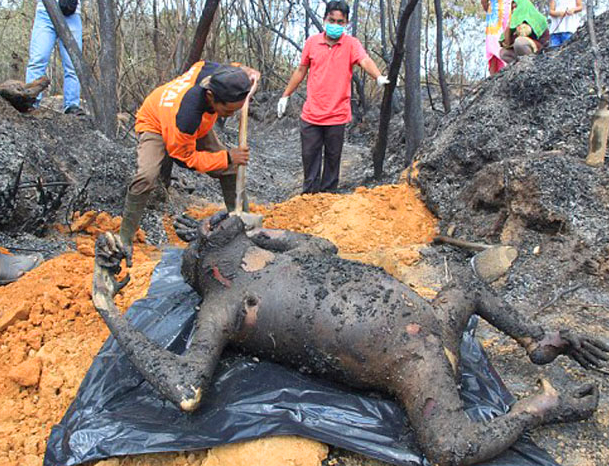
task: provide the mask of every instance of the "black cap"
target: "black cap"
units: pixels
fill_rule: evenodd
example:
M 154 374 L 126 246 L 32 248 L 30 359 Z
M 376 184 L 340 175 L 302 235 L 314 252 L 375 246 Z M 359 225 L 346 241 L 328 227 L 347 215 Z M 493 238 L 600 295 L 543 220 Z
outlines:
M 212 74 L 208 83 L 201 82 L 201 85 L 212 92 L 216 98 L 224 102 L 237 102 L 246 98 L 251 88 L 252 84 L 246 72 L 240 68 L 233 66 L 225 65 L 221 65 Z

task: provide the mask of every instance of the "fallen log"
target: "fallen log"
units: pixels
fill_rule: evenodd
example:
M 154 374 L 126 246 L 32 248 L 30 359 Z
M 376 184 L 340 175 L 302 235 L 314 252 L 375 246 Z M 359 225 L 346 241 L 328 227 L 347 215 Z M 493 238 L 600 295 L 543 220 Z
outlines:
M 30 83 L 26 84 L 20 81 L 14 80 L 8 80 L 0 84 L 0 96 L 7 100 L 14 108 L 21 112 L 27 112 L 33 108 L 38 95 L 46 89 L 50 85 L 50 80 L 45 76 L 44 76 Z

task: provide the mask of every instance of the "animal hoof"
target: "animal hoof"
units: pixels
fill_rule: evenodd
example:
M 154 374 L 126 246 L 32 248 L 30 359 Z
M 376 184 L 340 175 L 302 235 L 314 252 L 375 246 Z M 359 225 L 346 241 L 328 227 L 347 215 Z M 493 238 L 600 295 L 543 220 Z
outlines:
M 182 396 L 181 400 L 179 404 L 180 409 L 185 412 L 194 412 L 199 406 L 201 402 L 202 396 L 202 389 L 199 387 L 190 386 L 187 390 L 182 390 Z
M 514 412 L 526 412 L 540 418 L 543 424 L 578 421 L 589 418 L 596 410 L 598 406 L 599 396 L 598 388 L 593 384 L 586 384 L 577 388 L 571 393 L 560 393 L 546 380 L 537 381 L 541 388 L 541 392 L 518 402 L 514 407 Z
M 130 266 L 130 256 L 131 251 L 125 246 L 123 244 L 119 237 L 111 233 L 108 232 L 99 236 L 96 242 L 95 249 L 95 261 L 98 266 L 108 269 L 114 273 L 119 272 L 121 267 L 120 265 L 122 260 L 126 258 L 128 263 L 127 265 Z
M 599 401 L 599 391 L 596 385 L 589 383 L 576 388 L 571 394 L 566 393 L 559 396 L 559 406 L 553 418 L 547 422 L 570 422 L 584 420 L 592 416 L 597 409 Z

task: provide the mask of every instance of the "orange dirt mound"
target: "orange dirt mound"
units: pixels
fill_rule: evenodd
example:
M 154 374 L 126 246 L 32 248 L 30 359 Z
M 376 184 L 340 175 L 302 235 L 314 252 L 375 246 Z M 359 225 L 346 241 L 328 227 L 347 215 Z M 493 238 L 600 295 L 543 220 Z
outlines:
M 250 204 L 250 212 L 264 214 L 264 227 L 290 230 L 323 237 L 335 243 L 343 256 L 356 258 L 360 255 L 386 249 L 407 248 L 415 244 L 429 243 L 437 233 L 437 221 L 418 197 L 418 190 L 407 184 L 376 187 L 372 189 L 357 188 L 353 194 L 344 195 L 336 194 L 301 195 L 282 203 L 268 207 Z M 193 207 L 186 212 L 196 219 L 202 219 L 220 210 L 220 205 L 209 204 L 204 207 Z M 169 221 L 165 225 L 169 236 L 181 243 L 176 236 Z
M 417 196 L 417 191 L 407 184 L 377 187 L 373 189 L 359 188 L 351 195 L 326 194 L 310 195 L 303 195 L 273 207 L 265 216 L 264 227 L 288 229 L 323 237 L 335 243 L 343 255 L 360 254 L 382 249 L 404 247 L 414 244 L 430 242 L 435 234 L 437 221 Z
M 93 268 L 93 235 L 77 239 L 77 244 L 90 244 L 85 254 L 78 252 L 64 254 L 47 261 L 17 281 L 0 289 L 0 323 L 9 323 L 4 330 L 0 327 L 0 449 L 0 466 L 40 466 L 51 427 L 60 420 L 75 395 L 80 383 L 109 332 L 94 309 L 91 300 L 91 288 Z M 132 281 L 115 300 L 120 309 L 126 310 L 133 302 L 146 294 L 152 271 L 161 255 L 149 245 L 137 244 L 134 253 L 135 266 L 131 271 Z M 98 233 L 102 230 L 94 218 L 84 230 Z M 104 226 L 111 217 L 106 214 L 99 214 Z

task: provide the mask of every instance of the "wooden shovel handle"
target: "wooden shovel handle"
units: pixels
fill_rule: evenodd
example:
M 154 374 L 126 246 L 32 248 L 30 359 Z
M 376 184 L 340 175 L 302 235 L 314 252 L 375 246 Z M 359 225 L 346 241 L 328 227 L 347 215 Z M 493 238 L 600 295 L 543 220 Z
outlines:
M 246 149 L 247 147 L 248 116 L 249 110 L 249 105 L 251 97 L 257 89 L 258 81 L 259 80 L 255 79 L 249 92 L 245 100 L 245 102 L 241 110 L 240 122 L 239 129 L 239 149 Z
M 248 121 L 249 105 L 250 99 L 256 89 L 259 81 L 255 79 L 242 107 L 241 111 L 239 129 L 239 149 L 246 149 L 248 146 L 247 141 Z M 243 207 L 243 200 L 245 192 L 246 174 L 246 165 L 239 165 L 237 169 L 236 196 L 236 201 L 235 210 L 237 214 L 241 214 Z

